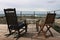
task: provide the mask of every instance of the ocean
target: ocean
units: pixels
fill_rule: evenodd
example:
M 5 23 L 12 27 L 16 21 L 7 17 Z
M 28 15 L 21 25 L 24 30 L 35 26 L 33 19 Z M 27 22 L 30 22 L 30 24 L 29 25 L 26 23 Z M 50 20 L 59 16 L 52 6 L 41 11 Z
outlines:
M 25 16 L 30 16 L 41 17 L 46 17 L 47 13 L 48 12 L 42 11 L 24 11 L 20 12 L 22 11 L 18 11 L 16 12 L 17 16 L 22 16 L 20 15 Z M 6 16 L 5 15 L 3 11 L 0 11 L 0 17 Z M 56 16 L 56 17 L 60 17 L 60 15 L 57 11 Z

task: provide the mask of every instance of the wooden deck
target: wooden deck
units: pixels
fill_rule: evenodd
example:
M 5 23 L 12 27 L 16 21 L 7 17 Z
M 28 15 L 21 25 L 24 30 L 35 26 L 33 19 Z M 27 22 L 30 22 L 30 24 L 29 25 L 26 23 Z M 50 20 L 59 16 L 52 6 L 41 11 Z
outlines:
M 37 35 L 36 28 L 36 24 L 29 24 L 28 27 L 28 32 L 17 40 L 59 40 L 60 40 L 60 33 L 56 32 L 55 30 L 51 28 L 52 34 L 53 32 L 54 37 L 45 38 L 43 35 L 35 36 Z M 7 37 L 4 35 L 9 33 L 8 32 L 7 25 L 5 24 L 0 24 L 0 40 L 16 40 L 14 37 L 15 36 L 10 35 L 12 36 Z M 49 32 L 48 33 L 49 35 Z

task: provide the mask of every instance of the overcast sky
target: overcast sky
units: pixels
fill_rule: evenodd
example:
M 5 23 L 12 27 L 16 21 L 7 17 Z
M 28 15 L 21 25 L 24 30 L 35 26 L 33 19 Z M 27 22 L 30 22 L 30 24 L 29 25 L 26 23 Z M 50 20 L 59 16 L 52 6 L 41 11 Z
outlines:
M 60 9 L 60 0 L 0 0 L 0 10 L 3 10 L 5 8 L 16 8 L 18 10 L 25 11 L 29 10 L 38 11 L 47 11 L 52 10 L 56 10 Z

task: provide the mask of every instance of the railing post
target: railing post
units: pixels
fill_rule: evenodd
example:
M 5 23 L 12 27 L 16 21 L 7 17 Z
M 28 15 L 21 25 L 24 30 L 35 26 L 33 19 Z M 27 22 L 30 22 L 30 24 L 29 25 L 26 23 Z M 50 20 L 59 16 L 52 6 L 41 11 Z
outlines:
M 55 11 L 54 12 L 55 14 Z
M 35 10 L 34 12 L 34 20 L 35 18 Z
M 20 13 L 21 19 L 22 21 L 22 10 Z

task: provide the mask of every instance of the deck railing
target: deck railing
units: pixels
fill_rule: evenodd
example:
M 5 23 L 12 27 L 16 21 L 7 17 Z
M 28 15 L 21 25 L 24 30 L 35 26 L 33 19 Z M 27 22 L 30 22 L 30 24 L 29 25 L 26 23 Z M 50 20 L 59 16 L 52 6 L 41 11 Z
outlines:
M 29 13 L 23 13 L 23 11 L 19 11 L 19 13 L 17 13 L 18 21 L 25 19 L 36 19 L 45 18 L 47 13 L 52 12 L 57 14 L 59 12 L 54 11 L 44 12 L 43 13 L 38 11 L 39 12 L 34 11 L 31 13 L 27 12 Z M 1 16 L 3 17 L 0 17 L 0 23 L 6 23 L 6 21 L 5 16 Z M 60 18 L 60 14 L 56 15 L 59 17 L 56 18 Z

